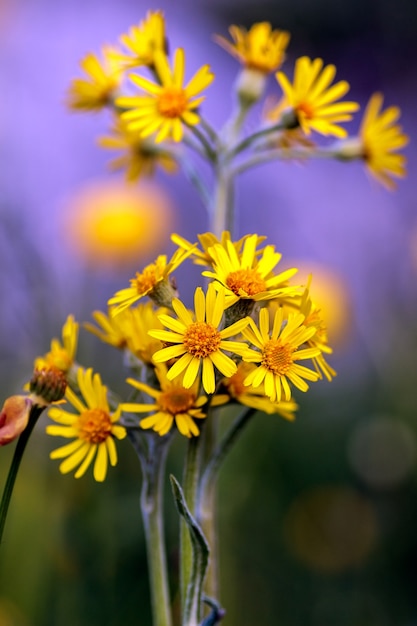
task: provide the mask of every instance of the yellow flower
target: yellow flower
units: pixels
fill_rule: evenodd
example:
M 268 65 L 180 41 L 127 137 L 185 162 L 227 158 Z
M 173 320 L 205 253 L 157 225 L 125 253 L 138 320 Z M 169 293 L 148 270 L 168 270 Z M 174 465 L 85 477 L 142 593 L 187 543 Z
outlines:
M 114 438 L 123 439 L 126 435 L 126 429 L 118 424 L 121 411 L 119 406 L 115 412 L 111 414 L 107 398 L 107 388 L 103 385 L 99 374 L 93 374 L 91 368 L 85 371 L 79 368 L 77 375 L 78 385 L 82 396 L 82 400 L 68 387 L 66 393 L 66 398 L 78 412 L 77 414 L 67 412 L 60 408 L 51 408 L 48 416 L 60 425 L 47 425 L 47 433 L 51 435 L 74 439 L 72 442 L 53 451 L 49 457 L 53 459 L 64 459 L 61 463 L 59 469 L 64 475 L 78 467 L 75 473 L 75 479 L 83 476 L 94 459 L 94 479 L 99 482 L 105 480 L 108 464 L 115 466 L 117 462 L 117 453 Z
M 337 137 L 345 137 L 348 132 L 337 124 L 353 119 L 351 113 L 358 109 L 359 105 L 354 102 L 336 102 L 346 94 L 350 87 L 348 81 L 340 81 L 330 87 L 336 73 L 335 65 L 328 65 L 323 68 L 323 60 L 319 58 L 312 60 L 305 56 L 297 59 L 295 67 L 293 85 L 283 72 L 277 72 L 276 77 L 284 93 L 284 101 L 277 106 L 290 108 L 293 112 L 299 125 L 307 135 L 313 130 L 324 135 L 333 135 Z
M 238 321 L 222 330 L 218 330 L 223 314 L 225 306 L 225 295 L 222 289 L 217 294 L 212 284 L 208 288 L 206 297 L 200 287 L 196 289 L 194 298 L 195 314 L 190 313 L 177 297 L 171 302 L 178 319 L 173 318 L 167 315 L 161 315 L 160 320 L 170 331 L 149 331 L 151 336 L 170 344 L 154 354 L 155 364 L 178 358 L 169 370 L 167 375 L 168 379 L 172 380 L 184 372 L 183 384 L 186 389 L 191 388 L 202 368 L 202 382 L 204 390 L 209 394 L 214 393 L 216 384 L 215 367 L 225 376 L 230 377 L 236 372 L 237 367 L 234 362 L 224 351 L 240 354 L 247 345 L 236 341 L 227 341 L 227 339 L 241 332 L 246 326 L 248 322 L 247 318 Z
M 140 426 L 145 429 L 151 428 L 162 436 L 168 433 L 172 428 L 174 421 L 180 433 L 187 437 L 198 436 L 200 432 L 194 420 L 207 417 L 200 409 L 207 401 L 206 395 L 198 396 L 199 383 L 197 379 L 190 389 L 185 388 L 178 379 L 170 381 L 167 377 L 167 367 L 159 365 L 155 371 L 160 384 L 160 389 L 156 389 L 132 378 L 126 379 L 129 384 L 155 399 L 154 403 L 143 404 L 139 403 L 125 403 L 121 405 L 123 411 L 138 413 L 153 413 L 140 421 Z
M 120 59 L 124 62 L 125 67 L 131 67 L 144 66 L 153 67 L 154 63 L 154 55 L 156 50 L 165 52 L 166 48 L 165 25 L 164 14 L 160 11 L 148 11 L 145 19 L 140 22 L 138 26 L 132 26 L 127 34 L 123 34 L 120 38 L 121 43 L 129 50 L 129 56 L 125 55 L 120 55 Z
M 120 97 L 115 104 L 120 107 L 130 109 L 122 114 L 122 119 L 128 123 L 129 131 L 139 131 L 142 137 L 147 137 L 156 133 L 155 141 L 158 143 L 164 140 L 172 138 L 175 142 L 181 141 L 183 134 L 183 125 L 193 126 L 199 123 L 200 118 L 196 110 L 204 99 L 204 96 L 196 97 L 209 86 L 214 77 L 210 70 L 208 65 L 202 66 L 189 82 L 183 87 L 185 60 L 183 49 L 178 49 L 175 54 L 172 71 L 165 55 L 156 49 L 154 57 L 155 70 L 161 84 L 154 83 L 141 76 L 130 74 L 131 80 L 149 95 Z
M 283 308 L 279 308 L 274 317 L 272 331 L 270 331 L 270 315 L 268 309 L 262 308 L 259 315 L 259 330 L 253 319 L 248 320 L 250 326 L 242 331 L 245 338 L 259 350 L 248 349 L 241 355 L 245 362 L 259 363 L 258 367 L 245 378 L 244 385 L 252 385 L 256 388 L 263 384 L 265 393 L 273 402 L 280 402 L 282 398 L 288 402 L 291 398 L 291 391 L 288 380 L 302 391 L 307 391 L 308 386 L 305 380 L 316 381 L 319 377 L 318 373 L 300 365 L 295 361 L 309 359 L 320 355 L 320 348 L 299 348 L 309 340 L 317 330 L 313 327 L 307 328 L 304 324 L 304 315 L 297 313 L 290 313 L 285 321 Z
M 191 256 L 195 264 L 207 266 L 213 267 L 215 260 L 210 253 L 210 249 L 216 244 L 220 244 L 226 251 L 229 244 L 226 242 L 231 242 L 234 246 L 238 255 L 241 253 L 242 247 L 247 238 L 251 236 L 250 234 L 244 236 L 236 242 L 231 241 L 231 233 L 228 231 L 223 231 L 219 240 L 213 233 L 209 232 L 198 235 L 198 239 L 201 245 L 202 250 L 199 250 L 196 243 L 192 244 L 182 237 L 176 234 L 171 235 L 171 240 L 182 249 L 187 250 L 191 250 Z M 264 236 L 257 236 L 257 240 L 256 247 L 267 238 Z M 257 254 L 261 254 L 261 250 L 257 250 Z
M 315 358 L 314 356 L 312 360 L 319 377 L 322 378 L 322 373 L 330 382 L 337 372 L 327 363 L 323 353 L 330 354 L 333 352 L 332 348 L 328 345 L 327 328 L 323 319 L 321 310 L 312 300 L 309 292 L 311 280 L 311 274 L 307 283 L 307 287 L 302 295 L 299 308 L 299 312 L 305 316 L 304 325 L 308 328 L 313 327 L 316 331 L 306 343 L 310 348 L 319 348 L 320 352 Z
M 131 317 L 129 308 L 125 310 L 117 316 L 111 314 L 110 306 L 107 314 L 101 311 L 93 311 L 92 316 L 98 327 L 86 321 L 83 325 L 87 330 L 96 336 L 102 341 L 118 349 L 123 350 L 127 345 L 127 338 L 130 328 Z
M 231 400 L 243 405 L 263 412 L 269 414 L 277 413 L 289 421 L 296 419 L 294 414 L 298 407 L 296 403 L 292 400 L 288 401 L 272 402 L 263 392 L 261 388 L 255 388 L 251 385 L 244 385 L 245 379 L 256 369 L 255 365 L 251 363 L 241 362 L 238 366 L 237 372 L 232 377 L 223 379 L 220 391 L 220 395 L 215 397 L 218 402 L 221 397 L 222 391 L 222 386 L 227 392 L 228 396 Z
M 79 325 L 75 320 L 73 315 L 69 315 L 62 329 L 62 342 L 54 337 L 51 341 L 51 350 L 43 356 L 35 359 L 34 365 L 34 369 L 38 370 L 54 368 L 66 374 L 68 373 L 74 363 L 78 340 Z
M 148 334 L 151 329 L 158 329 L 162 330 L 163 326 L 159 319 L 160 315 L 168 313 L 168 309 L 162 307 L 155 309 L 152 301 L 139 305 L 133 308 L 129 309 L 129 328 L 127 336 L 127 347 L 136 357 L 146 364 L 154 366 L 153 357 L 154 353 L 163 347 L 161 342 Z
M 162 167 L 166 172 L 171 173 L 175 172 L 177 168 L 176 162 L 172 155 L 165 150 L 158 148 L 152 140 L 143 139 L 140 133 L 136 131 L 129 131 L 126 123 L 119 118 L 113 127 L 110 135 L 100 137 L 98 141 L 99 145 L 103 148 L 123 152 L 120 156 L 112 160 L 109 165 L 112 170 L 125 170 L 126 174 L 126 180 L 130 182 L 136 181 L 142 176 L 148 177 L 153 175 L 158 165 Z
M 395 189 L 396 185 L 392 179 L 392 176 L 403 178 L 406 174 L 406 158 L 396 152 L 408 144 L 409 138 L 396 123 L 400 115 L 400 108 L 392 106 L 382 111 L 383 95 L 375 92 L 371 98 L 366 108 L 360 129 L 359 134 L 362 143 L 363 157 L 369 172 L 389 190 Z
M 280 260 L 282 255 L 275 251 L 274 246 L 269 245 L 264 248 L 260 257 L 257 250 L 258 236 L 254 234 L 245 239 L 240 255 L 231 241 L 225 241 L 226 245 L 216 244 L 208 250 L 213 260 L 213 271 L 204 271 L 203 275 L 213 279 L 217 283 L 216 288 L 220 285 L 224 288 L 226 293 L 225 304 L 227 308 L 242 299 L 254 301 L 261 301 L 282 296 L 293 295 L 298 292 L 299 287 L 289 287 L 286 282 L 298 271 L 293 268 L 276 275 L 272 274 L 273 270 Z
M 102 51 L 102 61 L 95 55 L 91 53 L 85 56 L 80 63 L 81 67 L 86 75 L 86 78 L 77 78 L 72 80 L 68 93 L 68 106 L 75 111 L 98 111 L 111 104 L 116 92 L 120 86 L 123 68 L 117 58 L 117 54 L 114 48 L 107 46 L 103 46 Z
M 126 308 L 130 306 L 144 296 L 148 296 L 155 300 L 156 303 L 162 305 L 169 305 L 172 297 L 175 293 L 174 289 L 168 282 L 167 277 L 178 268 L 181 263 L 191 254 L 191 252 L 178 249 L 173 255 L 168 263 L 166 255 L 162 255 L 158 256 L 154 263 L 147 265 L 141 273 L 137 272 L 135 278 L 130 280 L 131 287 L 120 290 L 108 301 L 108 305 L 112 307 L 112 314 L 116 315 Z
M 229 31 L 234 43 L 229 42 L 226 38 L 219 36 L 215 37 L 216 41 L 228 52 L 242 63 L 246 68 L 258 70 L 263 73 L 267 74 L 277 69 L 282 64 L 290 38 L 290 33 L 280 30 L 272 30 L 270 23 L 266 22 L 261 22 L 253 25 L 248 32 L 244 27 L 239 27 L 234 25 L 230 26 Z

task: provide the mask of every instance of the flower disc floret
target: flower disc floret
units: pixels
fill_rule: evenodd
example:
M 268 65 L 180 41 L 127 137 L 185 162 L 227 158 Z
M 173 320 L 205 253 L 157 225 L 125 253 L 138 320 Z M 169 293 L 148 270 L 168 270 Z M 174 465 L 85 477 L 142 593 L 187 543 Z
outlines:
M 112 429 L 112 424 L 109 413 L 101 409 L 96 408 L 92 409 L 89 409 L 81 413 L 78 419 L 78 427 L 79 437 L 87 442 L 95 444 L 104 442 L 110 434 Z
M 221 337 L 220 333 L 212 324 L 204 322 L 195 322 L 188 327 L 184 334 L 184 346 L 187 352 L 194 357 L 201 358 L 205 358 L 217 351 L 221 343 Z
M 284 343 L 280 340 L 275 340 L 271 339 L 264 347 L 262 351 L 262 359 L 261 363 L 270 371 L 279 376 L 286 375 L 291 368 L 293 361 L 292 357 L 294 350 L 292 346 Z

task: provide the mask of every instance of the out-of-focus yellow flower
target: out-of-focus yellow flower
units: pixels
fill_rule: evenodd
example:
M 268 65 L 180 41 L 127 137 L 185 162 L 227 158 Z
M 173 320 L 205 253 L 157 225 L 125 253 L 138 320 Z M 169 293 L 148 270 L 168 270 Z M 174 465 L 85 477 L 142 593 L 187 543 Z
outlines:
M 223 402 L 229 400 L 268 414 L 272 414 L 277 413 L 287 420 L 292 421 L 295 419 L 295 412 L 299 406 L 293 400 L 277 402 L 272 402 L 263 392 L 261 388 L 256 388 L 251 385 L 244 385 L 245 379 L 256 369 L 256 365 L 242 361 L 238 366 L 236 373 L 231 377 L 222 380 L 219 395 L 215 396 L 216 404 L 220 404 L 219 400 L 224 389 L 227 393 L 226 398 Z
M 79 368 L 77 374 L 77 381 L 82 396 L 82 400 L 68 387 L 65 396 L 78 413 L 70 413 L 58 407 L 52 407 L 49 411 L 49 417 L 59 425 L 48 425 L 46 431 L 50 435 L 73 439 L 72 442 L 51 452 L 50 457 L 54 459 L 64 459 L 61 463 L 59 469 L 64 474 L 76 469 L 75 478 L 81 478 L 94 460 L 94 467 L 93 471 L 95 480 L 101 483 L 106 478 L 108 463 L 113 466 L 117 464 L 117 453 L 114 438 L 123 439 L 126 435 L 126 429 L 118 424 L 121 411 L 119 406 L 114 413 L 110 412 L 107 396 L 107 388 L 103 385 L 99 374 L 93 374 L 92 369 L 84 370 Z
M 304 326 L 304 315 L 297 313 L 291 313 L 284 320 L 284 308 L 279 308 L 275 313 L 271 332 L 270 327 L 270 314 L 267 308 L 262 308 L 259 315 L 259 329 L 251 318 L 249 322 L 249 326 L 242 331 L 244 336 L 257 350 L 249 348 L 242 354 L 244 362 L 259 363 L 258 367 L 246 377 L 243 384 L 255 387 L 263 386 L 266 395 L 274 402 L 279 402 L 283 399 L 287 401 L 291 401 L 291 390 L 288 380 L 296 387 L 304 392 L 309 389 L 306 380 L 313 381 L 318 380 L 319 376 L 316 372 L 304 366 L 299 365 L 296 361 L 314 358 L 320 354 L 320 350 L 316 348 L 299 348 L 315 334 L 315 328 Z
M 148 302 L 143 304 L 141 303 L 136 306 L 129 309 L 130 315 L 129 331 L 127 337 L 127 347 L 135 356 L 143 362 L 154 367 L 153 357 L 154 353 L 163 347 L 160 341 L 149 335 L 149 331 L 153 329 L 163 329 L 163 325 L 159 319 L 160 315 L 169 313 L 167 308 L 155 308 L 153 302 Z
M 24 431 L 28 423 L 30 412 L 34 403 L 29 397 L 20 395 L 15 395 L 6 399 L 0 412 L 0 446 L 2 446 L 12 442 Z
M 130 131 L 138 130 L 143 138 L 156 133 L 155 140 L 158 143 L 170 138 L 177 142 L 181 141 L 183 134 L 183 125 L 194 126 L 200 122 L 200 118 L 196 110 L 206 97 L 198 95 L 210 85 L 214 77 L 208 65 L 201 67 L 189 82 L 183 87 L 185 64 L 185 57 L 183 49 L 177 49 L 174 58 L 172 71 L 167 58 L 161 51 L 156 50 L 154 56 L 154 65 L 160 84 L 154 83 L 143 77 L 133 74 L 129 76 L 132 82 L 149 95 L 139 96 L 129 96 L 118 98 L 116 103 L 119 107 L 130 109 L 122 113 L 122 119 L 127 122 Z
M 200 431 L 194 420 L 206 418 L 206 414 L 202 412 L 201 408 L 207 401 L 207 397 L 203 395 L 198 396 L 199 380 L 195 381 L 191 388 L 186 389 L 178 379 L 172 380 L 167 379 L 167 367 L 160 364 L 155 371 L 160 385 L 160 390 L 131 378 L 127 379 L 127 383 L 155 399 L 155 403 L 125 403 L 121 405 L 123 411 L 138 413 L 152 413 L 147 417 L 143 418 L 140 422 L 140 426 L 145 429 L 151 428 L 162 436 L 168 433 L 172 428 L 174 421 L 180 433 L 188 438 L 199 435 Z
M 382 93 L 374 93 L 370 99 L 364 114 L 359 133 L 362 146 L 363 159 L 370 173 L 389 190 L 395 189 L 396 185 L 392 178 L 393 176 L 403 178 L 406 174 L 406 157 L 396 152 L 406 146 L 409 140 L 408 136 L 402 132 L 402 127 L 396 123 L 400 116 L 400 108 L 392 106 L 382 111 L 383 97 Z
M 236 303 L 241 299 L 255 301 L 262 301 L 283 296 L 295 295 L 299 291 L 299 287 L 291 287 L 286 283 L 298 270 L 293 268 L 274 276 L 273 271 L 283 255 L 275 251 L 275 247 L 271 245 L 266 246 L 261 253 L 260 258 L 257 250 L 258 236 L 254 234 L 246 238 L 243 244 L 240 255 L 231 241 L 225 241 L 226 245 L 216 244 L 207 251 L 213 260 L 213 271 L 203 271 L 203 275 L 214 280 L 216 288 L 221 286 L 226 291 L 225 304 L 227 308 Z
M 165 20 L 162 11 L 148 11 L 146 18 L 137 25 L 131 27 L 128 33 L 121 35 L 120 40 L 123 45 L 128 49 L 130 55 L 120 55 L 120 60 L 124 63 L 124 67 L 131 67 L 144 66 L 153 67 L 154 63 L 154 55 L 156 50 L 166 52 Z
M 216 293 L 214 286 L 210 283 L 206 296 L 200 287 L 196 289 L 194 298 L 195 314 L 187 310 L 182 302 L 176 298 L 171 302 L 178 319 L 173 318 L 167 315 L 161 315 L 160 320 L 170 331 L 151 330 L 149 334 L 154 337 L 169 345 L 155 353 L 153 357 L 155 363 L 167 362 L 172 359 L 178 359 L 168 371 L 167 378 L 172 380 L 184 372 L 183 384 L 186 389 L 191 388 L 202 369 L 202 385 L 207 394 L 214 393 L 216 384 L 215 375 L 215 368 L 228 378 L 238 370 L 235 362 L 224 351 L 240 354 L 247 346 L 241 342 L 226 340 L 241 332 L 247 325 L 248 319 L 242 319 L 218 331 L 225 307 L 225 294 L 223 289 Z
M 92 323 L 86 322 L 83 325 L 87 330 L 96 336 L 102 341 L 118 349 L 123 350 L 127 345 L 127 336 L 130 329 L 130 322 L 131 318 L 129 309 L 116 316 L 111 314 L 111 308 L 107 314 L 101 311 L 93 311 L 92 316 L 98 326 L 93 325 Z
M 280 67 L 284 59 L 286 49 L 290 39 L 290 34 L 286 31 L 271 28 L 271 24 L 267 22 L 260 22 L 253 25 L 249 30 L 235 25 L 230 26 L 229 31 L 234 43 L 228 41 L 224 36 L 216 35 L 215 39 L 226 51 L 239 60 L 241 64 L 248 68 L 267 74 L 276 70 Z
M 69 200 L 65 216 L 65 235 L 73 250 L 91 267 L 110 271 L 130 267 L 154 254 L 168 236 L 171 229 L 173 218 L 171 201 L 162 189 L 153 183 L 143 183 L 134 187 L 120 181 L 103 181 L 90 184 L 83 188 Z
M 72 80 L 69 88 L 67 100 L 68 106 L 75 111 L 98 111 L 111 104 L 122 80 L 123 72 L 123 68 L 120 62 L 117 58 L 117 52 L 114 48 L 107 46 L 103 46 L 102 51 L 102 60 L 92 53 L 86 55 L 79 64 L 86 75 L 86 78 L 76 78 Z
M 118 291 L 113 297 L 109 299 L 108 305 L 113 307 L 111 312 L 116 315 L 121 311 L 130 306 L 141 298 L 147 296 L 151 297 L 159 305 L 164 306 L 169 306 L 172 298 L 176 292 L 168 280 L 168 276 L 179 267 L 184 260 L 190 255 L 191 252 L 178 249 L 168 262 L 166 255 L 159 255 L 155 261 L 144 268 L 142 272 L 137 272 L 135 277 L 130 280 L 131 286 Z
M 43 356 L 35 359 L 34 368 L 36 370 L 48 369 L 50 368 L 59 370 L 65 374 L 67 374 L 74 364 L 78 341 L 79 324 L 75 320 L 73 315 L 69 315 L 62 329 L 62 341 L 54 337 L 51 341 L 51 350 Z
M 333 135 L 337 137 L 346 137 L 347 131 L 337 124 L 353 119 L 351 113 L 357 110 L 360 106 L 355 102 L 338 102 L 348 91 L 351 85 L 346 81 L 340 81 L 330 86 L 336 74 L 336 69 L 334 65 L 328 65 L 323 68 L 323 60 L 319 58 L 313 60 L 304 56 L 297 59 L 295 66 L 293 84 L 289 80 L 283 72 L 277 72 L 276 77 L 284 93 L 283 101 L 277 106 L 281 109 L 288 109 L 290 114 L 294 114 L 296 122 L 307 135 L 313 130 L 324 135 Z
M 126 180 L 130 182 L 137 181 L 141 176 L 148 177 L 154 174 L 157 166 L 161 166 L 167 173 L 174 173 L 177 169 L 177 164 L 173 156 L 167 151 L 156 146 L 154 142 L 148 139 L 143 139 L 141 135 L 138 131 L 129 131 L 126 122 L 118 118 L 112 129 L 111 134 L 99 138 L 98 143 L 102 148 L 118 151 L 123 154 L 110 161 L 109 165 L 112 170 L 125 170 Z

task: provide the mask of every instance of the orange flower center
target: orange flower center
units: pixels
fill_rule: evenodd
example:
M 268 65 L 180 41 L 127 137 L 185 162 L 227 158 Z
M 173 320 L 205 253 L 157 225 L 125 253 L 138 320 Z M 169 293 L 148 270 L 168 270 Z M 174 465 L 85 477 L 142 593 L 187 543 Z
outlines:
M 145 295 L 151 291 L 155 286 L 158 281 L 157 269 L 155 264 L 151 264 L 146 267 L 142 273 L 136 273 L 135 279 L 131 279 L 131 286 L 136 288 L 138 295 Z
M 245 380 L 247 374 L 242 371 L 242 368 L 239 368 L 235 374 L 231 377 L 224 383 L 227 388 L 229 393 L 232 397 L 236 398 L 242 395 L 247 392 L 247 387 L 243 384 L 244 378 Z
M 162 411 L 169 413 L 172 415 L 176 415 L 180 413 L 186 413 L 195 405 L 195 394 L 192 392 L 181 387 L 175 387 L 160 394 L 158 401 L 159 406 Z
M 292 356 L 294 349 L 288 344 L 284 344 L 279 340 L 274 340 L 272 339 L 267 342 L 262 351 L 262 364 L 276 375 L 282 376 L 286 374 L 293 364 L 293 360 Z
M 230 273 L 227 277 L 226 284 L 229 289 L 238 296 L 243 297 L 250 297 L 267 290 L 267 287 L 265 281 L 255 269 L 241 269 Z
M 179 118 L 187 110 L 187 98 L 183 89 L 175 87 L 168 87 L 164 89 L 159 98 L 157 106 L 159 112 L 163 117 L 172 118 Z
M 68 352 L 65 348 L 55 348 L 50 352 L 46 354 L 45 358 L 48 368 L 57 369 L 65 373 L 70 369 L 72 364 L 73 360 Z
M 296 106 L 297 113 L 301 113 L 300 112 L 304 114 L 305 118 L 310 119 L 314 118 L 314 108 L 307 102 L 302 102 Z
M 221 337 L 219 332 L 212 324 L 204 322 L 195 322 L 186 329 L 183 342 L 188 353 L 197 358 L 205 358 L 218 350 L 221 342 Z
M 106 411 L 96 408 L 94 409 L 89 409 L 81 413 L 78 419 L 79 438 L 91 443 L 101 443 L 105 441 L 111 433 L 112 423 L 109 415 Z

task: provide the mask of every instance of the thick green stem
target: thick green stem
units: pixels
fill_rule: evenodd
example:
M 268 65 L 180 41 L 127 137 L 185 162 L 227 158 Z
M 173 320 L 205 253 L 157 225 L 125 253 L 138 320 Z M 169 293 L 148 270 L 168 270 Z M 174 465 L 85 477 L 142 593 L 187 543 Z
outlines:
M 188 443 L 187 453 L 185 462 L 183 480 L 183 490 L 186 503 L 191 514 L 195 515 L 196 502 L 197 498 L 197 490 L 199 478 L 201 457 L 201 449 L 203 440 L 201 436 L 191 438 Z M 181 519 L 180 536 L 180 552 L 181 556 L 180 567 L 181 603 L 184 610 L 187 594 L 187 590 L 192 570 L 192 547 L 188 529 L 185 522 Z
M 153 626 L 171 626 L 172 622 L 168 581 L 163 519 L 163 484 L 164 472 L 167 454 L 169 448 L 168 441 L 158 441 L 153 437 L 149 442 L 149 453 L 145 464 L 141 458 L 143 473 L 143 479 L 141 495 L 141 508 L 146 540 L 150 583 Z
M 38 419 L 45 407 L 34 405 L 31 409 L 27 425 L 25 429 L 18 438 L 11 464 L 4 489 L 0 506 L 0 544 L 1 542 L 9 506 L 15 482 L 23 455 L 28 441 L 34 427 Z

